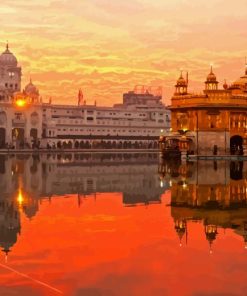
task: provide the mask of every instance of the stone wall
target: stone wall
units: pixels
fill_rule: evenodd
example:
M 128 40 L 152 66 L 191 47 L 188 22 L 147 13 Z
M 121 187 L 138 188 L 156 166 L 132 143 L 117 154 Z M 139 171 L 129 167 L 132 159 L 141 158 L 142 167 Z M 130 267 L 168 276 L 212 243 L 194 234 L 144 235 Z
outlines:
M 217 145 L 217 154 L 225 154 L 225 153 L 229 154 L 230 152 L 230 139 L 229 132 L 225 131 L 219 132 L 221 131 L 206 131 L 200 132 L 199 130 L 198 135 L 198 154 L 201 155 L 212 155 L 213 153 L 214 145 Z

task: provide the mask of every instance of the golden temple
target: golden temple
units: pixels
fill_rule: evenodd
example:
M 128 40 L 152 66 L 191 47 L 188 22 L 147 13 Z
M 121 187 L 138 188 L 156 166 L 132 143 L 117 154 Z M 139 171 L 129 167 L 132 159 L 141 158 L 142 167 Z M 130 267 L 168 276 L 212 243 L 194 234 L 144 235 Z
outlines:
M 199 94 L 195 94 L 188 92 L 188 74 L 185 79 L 182 72 L 175 86 L 175 92 L 171 100 L 171 104 L 169 108 L 171 111 L 171 132 L 160 138 L 160 147 L 164 153 L 170 149 L 180 152 L 184 151 L 190 154 L 205 155 L 230 155 L 243 155 L 247 154 L 247 135 L 246 131 L 247 123 L 247 65 L 246 63 L 244 75 L 230 85 L 225 82 L 221 88 L 219 88 L 219 83 L 212 67 L 206 79 L 203 93 Z

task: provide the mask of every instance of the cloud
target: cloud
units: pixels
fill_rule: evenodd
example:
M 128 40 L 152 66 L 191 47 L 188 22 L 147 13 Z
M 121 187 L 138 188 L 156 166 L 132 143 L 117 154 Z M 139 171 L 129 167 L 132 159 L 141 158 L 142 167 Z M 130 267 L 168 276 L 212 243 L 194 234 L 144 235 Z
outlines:
M 174 85 L 180 68 L 190 70 L 190 82 L 197 88 L 201 87 L 208 71 L 209 64 L 213 62 L 220 76 L 220 81 L 227 77 L 231 81 L 242 74 L 244 63 L 243 58 L 246 54 L 247 42 L 246 29 L 247 21 L 246 0 L 239 0 L 237 6 L 233 1 L 211 0 L 206 1 L 200 0 L 169 0 L 165 1 L 137 0 L 116 1 L 104 0 L 69 0 L 60 1 L 46 0 L 42 1 L 2 0 L 1 5 L 0 33 L 3 47 L 6 39 L 10 41 L 11 49 L 16 55 L 23 68 L 23 85 L 27 82 L 31 73 L 37 79 L 36 83 L 41 87 L 40 92 L 45 97 L 52 96 L 61 103 L 76 95 L 78 91 L 78 86 L 83 85 L 91 100 L 97 99 L 102 104 L 111 104 L 121 101 L 122 93 L 136 84 L 149 84 L 155 82 L 160 83 L 168 90 L 166 94 L 168 98 L 172 95 Z M 50 78 L 47 82 L 47 72 Z

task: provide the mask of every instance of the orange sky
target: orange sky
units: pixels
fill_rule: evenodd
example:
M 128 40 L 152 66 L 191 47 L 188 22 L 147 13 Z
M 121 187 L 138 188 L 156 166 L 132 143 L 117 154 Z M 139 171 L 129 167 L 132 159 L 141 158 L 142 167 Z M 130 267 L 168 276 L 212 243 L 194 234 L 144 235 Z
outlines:
M 190 72 L 191 87 L 198 91 L 203 87 L 203 82 L 209 71 L 209 65 L 213 62 L 215 71 L 221 84 L 225 78 L 230 82 L 239 77 L 244 71 L 244 58 L 247 54 L 247 17 L 247 0 L 230 1 L 226 0 L 154 0 L 47 0 L 1 0 L 0 7 L 0 27 L 1 45 L 4 50 L 5 40 L 9 40 L 10 47 L 17 57 L 23 68 L 23 86 L 28 82 L 30 74 L 36 83 L 44 99 L 48 100 L 49 96 L 53 96 L 53 102 L 62 103 L 77 103 L 76 98 L 79 86 L 83 89 L 87 103 L 93 103 L 96 99 L 98 105 L 110 105 L 121 101 L 123 92 L 132 89 L 135 84 L 162 85 L 164 89 L 164 101 L 168 102 L 181 67 Z

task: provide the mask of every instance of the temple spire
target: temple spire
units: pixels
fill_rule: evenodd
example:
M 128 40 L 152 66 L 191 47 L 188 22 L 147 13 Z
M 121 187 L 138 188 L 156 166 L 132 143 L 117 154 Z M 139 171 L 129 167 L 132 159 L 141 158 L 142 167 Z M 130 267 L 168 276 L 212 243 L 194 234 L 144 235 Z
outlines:
M 180 78 L 183 78 L 183 69 L 180 69 Z
M 5 52 L 7 53 L 11 52 L 9 50 L 9 43 L 7 39 L 6 44 L 6 48 Z

